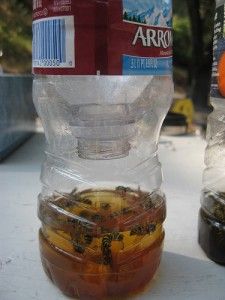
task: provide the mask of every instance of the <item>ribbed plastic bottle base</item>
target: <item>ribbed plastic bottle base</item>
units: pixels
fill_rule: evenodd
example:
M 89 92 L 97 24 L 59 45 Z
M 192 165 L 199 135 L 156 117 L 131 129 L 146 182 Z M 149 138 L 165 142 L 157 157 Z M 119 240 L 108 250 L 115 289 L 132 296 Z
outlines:
M 109 272 L 108 266 L 100 265 L 90 261 L 82 262 L 83 266 L 81 266 L 81 262 L 76 260 L 64 252 L 63 253 L 48 242 L 45 238 L 40 230 L 39 236 L 40 242 L 40 250 L 42 263 L 46 274 L 59 289 L 66 295 L 70 297 L 87 300 L 90 299 L 94 300 L 103 299 L 118 299 L 121 297 L 127 297 L 132 294 L 140 293 L 146 288 L 155 274 L 160 262 L 161 258 L 164 236 L 164 234 L 139 256 L 130 261 L 130 263 L 119 268 L 118 272 Z
M 202 248 L 208 257 L 209 258 L 215 262 L 222 265 L 225 265 L 225 225 L 216 220 L 212 219 L 202 208 L 199 213 L 199 243 Z

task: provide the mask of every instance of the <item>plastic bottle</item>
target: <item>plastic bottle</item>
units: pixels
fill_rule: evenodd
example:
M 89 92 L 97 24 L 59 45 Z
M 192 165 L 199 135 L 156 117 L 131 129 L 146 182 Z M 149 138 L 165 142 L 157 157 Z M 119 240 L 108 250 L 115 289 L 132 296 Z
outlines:
M 199 215 L 199 242 L 209 258 L 218 263 L 225 264 L 225 178 L 224 174 L 225 158 L 224 145 L 225 141 L 224 137 L 225 129 L 225 67 L 225 36 L 224 32 L 225 18 L 225 1 L 217 0 L 216 3 L 215 24 L 214 35 L 214 53 L 212 73 L 211 94 L 210 100 L 214 110 L 210 115 L 208 120 L 207 137 L 208 146 L 206 150 L 205 159 L 206 169 L 205 169 L 203 178 L 204 188 L 202 192 L 201 203 L 201 207 Z
M 64 0 L 50 1 L 34 1 L 33 45 L 34 87 L 34 102 L 39 115 L 42 120 L 47 141 L 46 159 L 43 165 L 41 179 L 43 186 L 39 199 L 38 212 L 42 225 L 40 232 L 40 249 L 42 262 L 45 272 L 66 295 L 83 299 L 104 299 L 108 297 L 122 297 L 144 289 L 155 274 L 161 258 L 164 236 L 163 223 L 166 212 L 164 195 L 160 190 L 162 179 L 161 168 L 157 154 L 157 146 L 161 125 L 171 103 L 173 89 L 172 76 L 171 2 L 167 0 L 158 1 L 144 0 L 140 1 L 126 0 L 80 0 L 70 1 Z

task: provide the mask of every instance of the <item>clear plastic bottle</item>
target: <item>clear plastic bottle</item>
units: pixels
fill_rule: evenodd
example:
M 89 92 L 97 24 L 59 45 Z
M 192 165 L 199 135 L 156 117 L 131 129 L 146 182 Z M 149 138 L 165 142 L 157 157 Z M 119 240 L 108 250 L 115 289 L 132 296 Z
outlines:
M 208 145 L 206 150 L 205 159 L 206 169 L 205 169 L 203 178 L 204 188 L 202 192 L 201 203 L 201 208 L 199 214 L 199 242 L 209 258 L 220 264 L 225 264 L 225 177 L 224 173 L 225 159 L 225 154 L 224 150 L 225 140 L 224 136 L 225 130 L 225 53 L 225 36 L 224 32 L 225 18 L 225 0 L 217 0 L 216 3 L 215 26 L 214 33 L 214 54 L 212 74 L 211 93 L 210 101 L 214 109 L 208 118 L 207 139 Z
M 160 189 L 162 179 L 161 168 L 157 154 L 157 146 L 161 125 L 171 103 L 173 89 L 170 58 L 164 58 L 165 62 L 154 60 L 132 61 L 136 66 L 136 73 L 133 69 L 127 70 L 127 64 L 123 65 L 123 74 L 108 70 L 86 75 L 70 74 L 71 70 L 67 70 L 65 75 L 59 68 L 55 70 L 46 68 L 39 68 L 41 64 L 55 63 L 49 60 L 47 50 L 45 60 L 40 59 L 40 54 L 35 47 L 42 40 L 36 35 L 43 29 L 39 17 L 45 7 L 38 7 L 38 0 L 33 10 L 38 19 L 34 21 L 34 68 L 36 75 L 34 82 L 34 102 L 43 124 L 47 141 L 46 159 L 43 165 L 41 177 L 43 188 L 39 197 L 38 212 L 42 225 L 40 232 L 40 249 L 42 262 L 45 272 L 66 295 L 83 299 L 105 299 L 109 297 L 122 297 L 142 290 L 154 276 L 160 262 L 164 237 L 163 223 L 166 215 L 165 198 Z M 142 16 L 126 20 L 128 26 L 136 26 L 137 32 L 136 39 L 144 41 L 143 33 L 147 29 L 155 30 L 162 37 L 163 32 L 169 36 L 165 28 L 168 14 L 171 18 L 171 5 L 166 1 L 147 1 L 142 2 Z M 148 9 L 144 18 L 143 9 L 150 4 L 155 13 L 155 18 L 159 16 L 157 20 L 165 23 L 163 27 L 156 28 L 143 23 L 154 12 Z M 123 10 L 129 5 L 139 7 L 140 3 L 135 1 L 100 1 L 112 13 L 114 5 L 123 3 Z M 86 4 L 101 3 L 95 0 L 85 2 L 76 0 L 77 11 L 82 10 Z M 78 22 L 77 32 L 79 36 L 79 26 L 84 29 L 83 33 L 89 32 L 92 25 L 85 27 Z M 114 29 L 119 23 L 113 21 L 111 25 L 112 31 L 110 37 L 115 34 Z M 55 10 L 63 7 L 56 3 L 52 6 Z M 103 30 L 101 26 L 96 28 L 99 35 Z M 122 16 L 128 18 L 125 10 Z M 90 18 L 91 10 L 86 13 Z M 142 33 L 139 28 L 144 25 Z M 53 21 L 48 18 L 44 22 Z M 43 28 L 48 31 L 44 23 Z

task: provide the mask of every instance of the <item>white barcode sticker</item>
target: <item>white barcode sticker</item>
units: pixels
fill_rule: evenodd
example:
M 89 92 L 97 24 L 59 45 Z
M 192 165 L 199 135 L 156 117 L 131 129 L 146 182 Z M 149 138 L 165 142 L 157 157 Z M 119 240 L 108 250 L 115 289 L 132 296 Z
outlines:
M 33 68 L 75 68 L 75 37 L 74 16 L 62 16 L 60 17 L 54 17 L 42 19 L 33 22 L 33 58 L 32 60 L 33 64 Z

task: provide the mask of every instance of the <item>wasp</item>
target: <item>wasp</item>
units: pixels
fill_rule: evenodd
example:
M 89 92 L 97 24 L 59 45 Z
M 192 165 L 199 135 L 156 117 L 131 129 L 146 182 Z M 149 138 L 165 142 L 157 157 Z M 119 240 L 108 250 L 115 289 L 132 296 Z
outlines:
M 84 210 L 80 212 L 79 215 L 82 219 L 83 218 L 87 219 L 90 215 L 88 211 L 86 211 Z
M 68 223 L 72 224 L 74 228 L 79 227 L 81 227 L 82 228 L 85 224 L 86 223 L 81 221 L 81 220 L 74 218 L 73 219 L 69 218 L 68 219 Z
M 70 233 L 73 246 L 75 251 L 82 254 L 83 253 L 85 252 L 85 248 L 92 243 L 93 238 L 91 233 L 92 233 L 90 228 L 89 227 L 84 224 L 86 223 L 79 221 L 81 220 L 74 219 L 69 222 L 73 224 L 73 229 L 71 233 Z
M 133 235 L 139 235 L 137 236 L 144 235 L 145 235 L 145 227 L 142 225 L 136 225 L 131 229 L 130 233 L 131 237 Z
M 82 254 L 85 252 L 86 247 L 90 245 L 92 243 L 93 239 L 93 237 L 92 236 L 88 234 L 83 234 L 85 235 L 76 236 L 74 240 L 72 240 L 72 243 L 75 251 Z
M 116 191 L 119 191 L 126 192 L 126 187 L 121 186 L 117 186 L 119 187 L 116 187 Z
M 112 260 L 111 245 L 112 241 L 122 241 L 124 237 L 123 236 L 123 235 L 118 232 L 107 233 L 104 237 L 103 236 L 101 248 L 103 256 L 103 264 L 107 265 L 110 264 L 111 264 Z
M 153 233 L 156 229 L 156 225 L 154 224 L 148 224 L 147 227 L 147 232 L 148 234 Z
M 62 196 L 65 198 L 69 199 L 73 201 L 74 199 L 74 201 L 78 199 L 76 198 L 79 197 L 78 193 L 77 192 L 77 188 L 75 188 L 69 193 L 62 193 Z
M 103 217 L 99 214 L 94 214 L 91 216 L 91 220 L 94 222 L 99 222 L 103 221 Z
M 76 187 L 71 191 L 70 195 L 76 195 L 77 193 L 77 188 Z
M 102 202 L 100 205 L 101 209 L 107 210 L 110 209 L 111 205 L 108 203 Z
M 154 202 L 153 204 L 152 198 L 150 194 L 145 194 L 142 199 L 142 203 L 141 206 L 145 209 L 147 210 L 153 208 L 154 206 Z
M 92 201 L 91 200 L 87 198 L 82 198 L 84 199 L 80 199 L 79 202 L 89 205 L 92 205 Z
M 72 242 L 73 244 L 74 250 L 79 253 L 82 254 L 85 252 L 85 247 L 81 245 L 76 242 Z
M 127 193 L 128 192 L 132 192 L 132 189 L 131 188 L 122 186 L 118 186 L 117 188 L 116 186 L 116 191 L 121 192 Z
M 131 229 L 130 233 L 131 237 L 133 235 L 137 235 L 139 236 L 153 233 L 156 229 L 156 225 L 154 224 L 148 224 L 144 225 L 136 225 Z
M 56 198 L 52 203 L 56 204 L 59 207 L 63 209 L 65 208 L 69 208 L 69 207 L 73 206 L 73 204 L 70 198 L 65 196 L 64 194 L 63 196 Z
M 110 214 L 110 218 L 114 219 L 115 218 L 119 217 L 120 215 L 120 213 L 118 212 L 114 212 Z
M 84 241 L 86 245 L 90 245 L 92 243 L 93 239 L 93 237 L 89 234 L 85 234 L 84 237 Z

